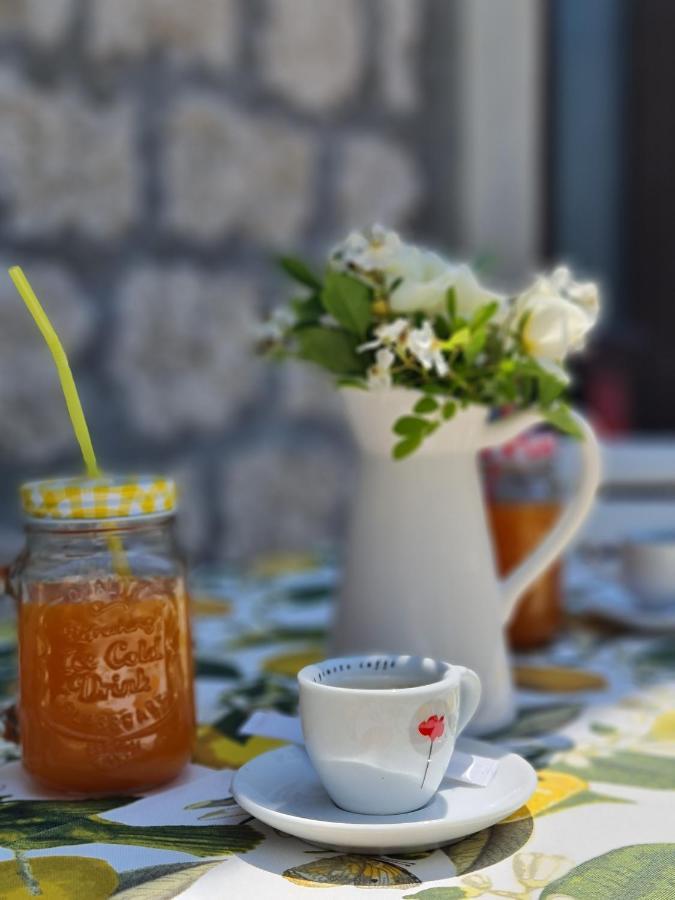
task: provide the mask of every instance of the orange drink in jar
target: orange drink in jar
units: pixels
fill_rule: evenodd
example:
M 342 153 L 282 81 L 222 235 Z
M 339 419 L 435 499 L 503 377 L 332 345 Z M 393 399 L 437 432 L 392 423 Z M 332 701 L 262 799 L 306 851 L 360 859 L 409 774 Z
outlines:
M 173 538 L 174 487 L 170 481 L 149 478 L 103 479 L 25 485 L 21 495 L 27 515 L 27 547 L 12 576 L 19 603 L 19 716 L 23 765 L 37 779 L 52 788 L 81 793 L 107 793 L 151 787 L 174 778 L 190 759 L 194 730 L 192 671 L 188 602 L 183 569 Z

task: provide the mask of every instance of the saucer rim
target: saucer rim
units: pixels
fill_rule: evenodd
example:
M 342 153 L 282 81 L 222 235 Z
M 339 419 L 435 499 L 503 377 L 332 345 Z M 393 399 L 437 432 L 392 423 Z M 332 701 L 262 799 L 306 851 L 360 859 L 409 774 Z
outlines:
M 588 614 L 598 615 L 610 621 L 648 631 L 657 628 L 666 628 L 670 631 L 675 631 L 675 605 L 667 609 L 650 609 L 640 605 L 634 597 L 626 592 L 624 596 L 620 602 L 588 598 L 579 611 Z
M 527 791 L 523 788 L 523 796 L 497 814 L 485 812 L 453 822 L 453 835 L 440 841 L 430 835 L 425 844 L 424 836 L 426 832 L 440 830 L 449 819 L 410 821 L 406 818 L 413 813 L 400 814 L 401 822 L 335 821 L 323 819 L 302 817 L 265 806 L 242 794 L 238 785 L 245 770 L 266 757 L 284 752 L 298 752 L 305 755 L 307 766 L 312 766 L 303 747 L 291 743 L 256 756 L 234 773 L 230 788 L 233 798 L 243 809 L 268 826 L 283 831 L 307 842 L 323 842 L 327 846 L 340 844 L 340 835 L 346 836 L 342 847 L 350 846 L 348 838 L 357 830 L 365 839 L 385 841 L 386 846 L 397 847 L 441 845 L 457 838 L 454 832 L 459 829 L 462 835 L 472 834 L 507 817 L 527 803 L 536 789 L 538 781 L 537 774 L 529 762 L 520 755 L 498 744 L 491 744 L 471 738 L 472 742 L 483 744 L 493 749 L 504 750 L 503 760 L 514 756 L 523 767 L 523 775 L 528 777 Z M 306 832 L 311 830 L 314 834 L 314 839 L 283 828 L 282 823 L 287 823 Z M 359 816 L 366 820 L 371 816 L 343 811 L 350 816 Z M 457 785 L 461 787 L 483 790 L 480 786 Z M 371 818 L 400 818 L 391 815 Z M 367 850 L 373 845 L 364 844 L 362 849 Z M 271 816 L 275 822 L 268 821 Z

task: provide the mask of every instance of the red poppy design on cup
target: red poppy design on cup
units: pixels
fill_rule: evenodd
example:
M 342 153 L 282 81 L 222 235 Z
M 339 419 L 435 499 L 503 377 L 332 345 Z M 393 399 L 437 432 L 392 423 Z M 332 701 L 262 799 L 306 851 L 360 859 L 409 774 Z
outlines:
M 445 727 L 445 716 L 432 715 L 418 724 L 418 730 L 421 735 L 430 739 L 430 746 L 423 777 L 421 784 L 421 788 L 423 788 L 428 770 L 432 753 L 434 741 L 443 735 Z
M 422 735 L 430 738 L 432 742 L 443 735 L 445 724 L 444 722 L 445 716 L 432 715 L 418 725 L 418 732 Z

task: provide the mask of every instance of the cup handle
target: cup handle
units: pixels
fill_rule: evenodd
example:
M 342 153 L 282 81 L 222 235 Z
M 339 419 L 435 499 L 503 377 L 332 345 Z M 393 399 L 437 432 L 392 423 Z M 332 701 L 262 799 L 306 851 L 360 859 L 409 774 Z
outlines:
M 456 666 L 460 673 L 460 697 L 459 712 L 457 726 L 457 736 L 461 733 L 469 722 L 475 713 L 480 701 L 482 689 L 480 680 L 477 674 L 471 669 L 461 666 Z

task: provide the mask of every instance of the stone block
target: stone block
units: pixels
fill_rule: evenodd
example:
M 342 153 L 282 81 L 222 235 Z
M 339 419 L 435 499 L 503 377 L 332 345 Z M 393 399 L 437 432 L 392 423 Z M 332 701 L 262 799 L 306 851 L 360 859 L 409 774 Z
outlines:
M 33 88 L 5 70 L 0 75 L 0 119 L 3 123 L 3 139 L 0 145 L 0 192 L 8 207 L 10 225 L 21 235 L 46 235 L 68 227 L 97 239 L 111 238 L 120 234 L 131 225 L 135 217 L 138 190 L 133 128 L 133 110 L 127 102 L 121 101 L 101 107 L 92 105 L 77 92 L 69 88 L 50 91 Z
M 416 67 L 423 20 L 423 4 L 409 0 L 379 0 L 379 50 L 377 65 L 381 94 L 387 106 L 396 111 L 407 112 L 413 111 L 420 101 L 418 75 Z
M 117 330 L 110 349 L 109 370 L 122 391 L 132 420 L 141 433 L 160 439 L 202 431 L 216 431 L 229 422 L 252 397 L 259 383 L 263 363 L 252 355 L 252 339 L 257 300 L 254 284 L 247 277 L 226 273 L 204 273 L 188 265 L 161 266 L 146 264 L 133 269 L 122 282 L 117 299 Z
M 238 6 L 235 0 L 131 0 L 92 0 L 87 38 L 89 53 L 98 60 L 134 59 L 154 51 L 161 51 L 171 60 L 180 64 L 198 63 L 216 69 L 232 65 L 238 52 L 239 36 Z
M 203 93 L 192 93 L 177 101 L 168 118 L 163 176 L 165 199 L 164 221 L 170 229 L 203 240 L 215 239 L 235 230 L 272 245 L 287 245 L 299 237 L 310 213 L 311 194 L 315 149 L 308 134 L 275 118 L 258 118 Z
M 28 35 L 36 44 L 44 46 L 53 46 L 63 39 L 71 23 L 74 10 L 73 0 L 23 0 L 22 5 L 26 31 Z
M 365 48 L 360 5 L 357 0 L 268 0 L 267 11 L 260 33 L 258 45 L 259 61 L 263 76 L 269 87 L 278 92 L 299 107 L 312 111 L 320 111 L 337 106 L 351 96 L 357 88 L 361 75 Z
M 363 227 L 376 221 L 394 229 L 404 224 L 414 211 L 422 195 L 422 185 L 419 174 L 411 158 L 400 145 L 382 136 L 364 133 L 345 138 L 341 149 L 336 188 L 338 216 L 342 230 Z
M 326 422 L 342 422 L 344 414 L 341 398 L 332 377 L 316 367 L 300 361 L 287 360 L 277 367 L 276 374 L 281 384 L 283 411 L 294 417 L 309 418 Z

